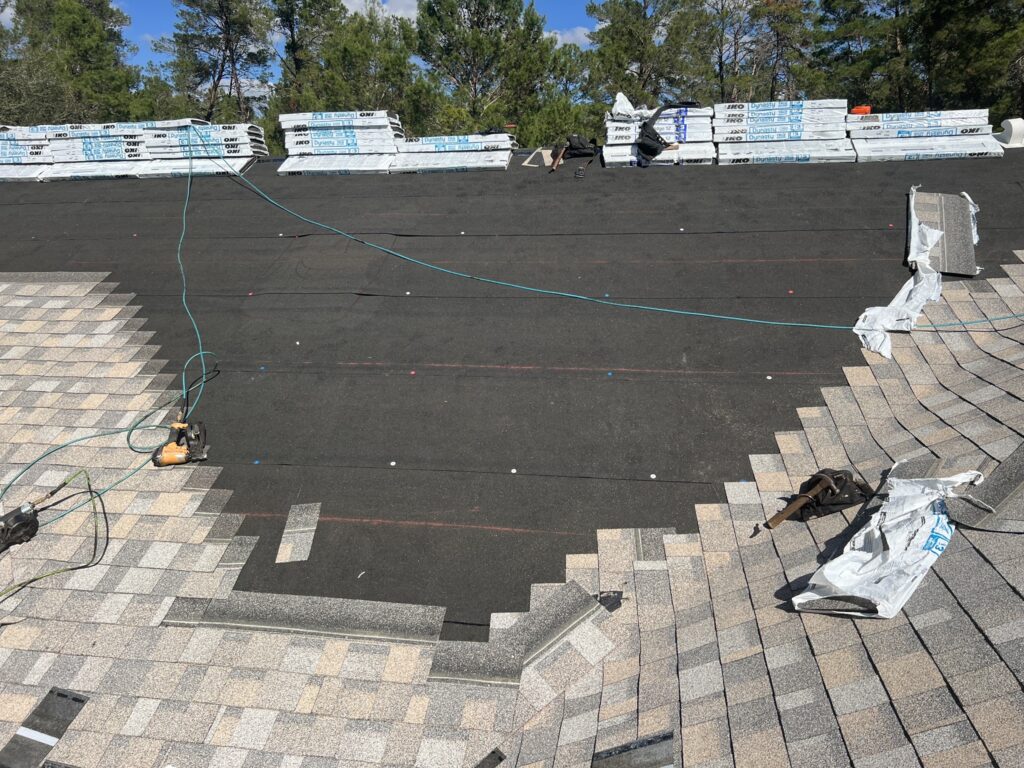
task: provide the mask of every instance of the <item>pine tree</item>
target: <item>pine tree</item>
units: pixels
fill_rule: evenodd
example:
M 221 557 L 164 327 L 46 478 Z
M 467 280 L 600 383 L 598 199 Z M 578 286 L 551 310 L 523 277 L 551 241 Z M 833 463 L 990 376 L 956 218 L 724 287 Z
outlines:
M 13 4 L 13 25 L 0 36 L 4 57 L 0 64 L 0 122 L 33 123 L 56 121 L 100 121 L 126 119 L 130 115 L 133 89 L 139 81 L 139 69 L 127 64 L 126 59 L 133 49 L 123 36 L 130 19 L 107 0 L 19 0 Z
M 587 138 L 598 138 L 601 134 L 605 105 L 593 103 L 586 98 L 584 86 L 590 59 L 589 53 L 573 43 L 555 48 L 551 68 L 539 98 L 537 107 L 524 114 L 519 120 L 516 131 L 519 142 L 526 146 L 540 146 L 564 142 L 568 135 L 575 133 Z
M 536 11 L 532 3 L 524 7 L 522 0 L 420 0 L 417 22 L 420 55 L 449 97 L 440 115 L 439 124 L 464 130 L 478 130 L 522 119 L 536 104 L 551 66 L 555 44 L 554 40 L 543 32 L 544 20 Z
M 176 92 L 188 96 L 203 119 L 232 121 L 252 119 L 258 101 L 266 93 L 272 47 L 270 43 L 272 16 L 264 0 L 174 0 L 179 17 L 172 37 L 159 40 L 153 49 L 173 56 L 168 68 Z
M 817 74 L 812 68 L 810 56 L 814 22 L 813 8 L 808 0 L 761 0 L 752 10 L 752 20 L 755 24 L 759 52 L 763 60 L 762 75 L 756 85 L 757 98 L 768 100 L 793 100 L 802 98 L 817 85 Z
M 1019 95 L 1013 84 L 1013 65 L 1024 45 L 1024 4 L 1015 0 L 918 0 L 914 11 L 916 57 L 923 68 L 927 104 L 930 108 L 975 107 L 991 107 L 995 117 L 1005 117 L 1015 107 L 1020 108 Z
M 271 0 L 276 29 L 283 38 L 283 54 L 280 58 L 283 83 L 300 80 L 307 66 L 318 63 L 324 42 L 331 33 L 344 23 L 347 8 L 341 0 Z
M 609 103 L 620 90 L 635 104 L 657 104 L 680 99 L 705 98 L 709 97 L 711 20 L 702 2 L 691 0 L 606 0 L 588 3 L 587 14 L 597 21 L 597 27 L 590 36 L 595 46 L 592 61 L 590 92 L 594 99 Z
M 708 7 L 710 31 L 711 61 L 714 81 L 713 96 L 715 101 L 728 102 L 752 100 L 756 91 L 755 82 L 760 75 L 763 64 L 763 52 L 755 39 L 755 23 L 752 13 L 752 4 L 750 0 L 708 0 Z
M 412 59 L 416 44 L 416 31 L 408 19 L 388 15 L 378 3 L 367 3 L 365 12 L 352 14 L 329 33 L 323 45 L 323 58 L 318 80 L 321 96 L 333 109 L 352 110 L 400 109 L 407 92 L 416 79 L 417 68 Z
M 277 118 L 280 113 L 299 111 L 388 109 L 399 113 L 410 136 L 429 128 L 432 118 L 440 107 L 440 88 L 427 80 L 413 58 L 417 43 L 416 29 L 409 20 L 387 14 L 379 0 L 370 0 L 361 13 L 347 13 L 340 7 L 329 23 L 319 16 L 314 29 L 308 20 L 295 27 L 297 45 L 289 46 L 286 32 L 285 55 L 281 78 L 274 90 L 263 123 L 275 150 L 284 149 Z M 335 6 L 327 0 L 300 7 L 288 2 L 290 12 L 311 12 L 314 4 Z M 277 0 L 279 13 L 285 3 Z
M 827 89 L 837 94 L 842 94 L 853 104 L 867 103 L 870 99 L 871 81 L 875 74 L 878 63 L 880 39 L 877 18 L 871 12 L 871 0 L 822 0 L 816 26 L 816 37 L 814 54 L 817 65 L 827 79 Z

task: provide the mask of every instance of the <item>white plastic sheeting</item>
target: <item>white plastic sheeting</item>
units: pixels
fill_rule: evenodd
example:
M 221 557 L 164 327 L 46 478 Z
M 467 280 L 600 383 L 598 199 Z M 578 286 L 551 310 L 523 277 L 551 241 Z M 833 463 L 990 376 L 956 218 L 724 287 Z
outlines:
M 917 186 L 911 188 L 909 195 L 909 244 L 907 260 L 914 272 L 887 307 L 869 307 L 857 321 L 854 331 L 860 338 L 865 348 L 892 359 L 890 331 L 911 332 L 926 303 L 938 301 L 941 296 L 941 276 L 931 265 L 929 253 L 942 237 L 944 232 L 928 226 L 918 219 L 914 205 Z M 976 215 L 980 209 L 964 191 L 962 195 L 967 200 L 971 208 L 973 241 L 978 244 L 977 220 Z
M 866 617 L 891 618 L 898 614 L 951 540 L 955 528 L 948 517 L 944 499 L 958 496 L 953 489 L 964 484 L 980 484 L 984 478 L 980 472 L 971 471 L 940 479 L 889 479 L 882 491 L 888 495 L 883 505 L 852 538 L 840 555 L 823 565 L 812 577 L 806 590 L 792 599 L 794 609 Z M 813 603 L 819 600 L 829 601 L 819 607 Z
M 607 117 L 611 120 L 621 120 L 639 122 L 643 122 L 653 115 L 657 110 L 646 106 L 634 107 L 627 97 L 619 91 L 616 96 L 611 109 Z M 675 107 L 663 111 L 660 117 L 665 118 L 705 118 L 710 119 L 714 113 L 714 109 L 710 107 Z

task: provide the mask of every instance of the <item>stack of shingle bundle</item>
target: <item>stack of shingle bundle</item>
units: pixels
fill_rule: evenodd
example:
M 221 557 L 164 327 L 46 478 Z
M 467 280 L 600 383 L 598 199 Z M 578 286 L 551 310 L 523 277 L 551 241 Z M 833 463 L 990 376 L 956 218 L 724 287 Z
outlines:
M 398 154 L 390 169 L 390 173 L 405 173 L 454 172 L 474 170 L 507 170 L 513 151 L 517 146 L 514 136 L 506 133 L 495 133 L 424 137 L 397 143 Z
M 126 161 L 149 160 L 149 155 L 145 146 L 143 129 L 135 125 L 114 123 L 110 124 L 46 126 L 51 153 L 55 164 L 65 164 L 87 162 Z
M 900 113 L 852 114 L 846 116 L 847 128 L 857 154 L 858 162 L 976 157 L 998 157 L 1003 155 L 1003 146 L 993 138 L 987 108 L 956 110 Z
M 689 164 L 713 164 L 715 157 L 715 149 L 712 140 L 712 109 L 699 107 L 672 107 L 662 110 L 651 127 L 671 145 L 652 158 L 649 164 L 658 165 Z M 602 151 L 605 167 L 634 167 L 646 163 L 638 154 L 637 143 L 642 126 L 656 111 L 645 107 L 634 108 L 625 96 L 619 93 L 610 112 L 605 115 L 606 140 Z
M 280 175 L 303 175 L 377 173 L 387 173 L 396 158 L 398 142 L 404 141 L 404 133 L 398 114 L 378 109 L 377 111 L 318 112 L 285 114 L 280 116 L 280 123 L 285 135 L 285 145 L 289 156 L 277 170 Z
M 53 163 L 48 140 L 44 131 L 39 133 L 32 128 L 7 126 L 0 126 L 0 181 L 36 180 L 46 165 Z
M 854 162 L 856 156 L 851 143 L 847 137 L 845 120 L 847 101 L 843 99 L 715 104 L 714 110 L 714 141 L 718 147 L 718 164 Z
M 257 157 L 269 155 L 262 128 L 249 124 L 196 125 L 189 121 L 165 121 L 160 124 L 143 124 L 146 150 L 153 161 L 145 175 L 179 175 L 188 173 L 190 161 L 194 173 L 197 166 L 205 172 L 215 172 L 218 168 L 224 171 L 229 168 L 236 172 L 243 172 Z
M 241 173 L 259 156 L 268 154 L 261 129 L 251 125 L 210 125 L 204 121 L 187 119 L 128 123 L 43 125 L 0 129 L 0 180 L 29 179 L 43 181 L 53 180 L 130 177 L 134 178 L 187 175 L 221 175 L 234 172 Z

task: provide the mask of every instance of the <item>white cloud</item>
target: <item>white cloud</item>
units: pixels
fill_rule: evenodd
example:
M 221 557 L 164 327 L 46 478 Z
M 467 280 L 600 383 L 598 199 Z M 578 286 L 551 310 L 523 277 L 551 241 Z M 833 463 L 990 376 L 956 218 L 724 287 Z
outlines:
M 7 27 L 7 28 L 11 27 L 13 23 L 14 11 L 13 4 L 0 11 L 0 26 Z
M 562 30 L 550 30 L 545 33 L 555 38 L 557 47 L 568 44 L 574 44 L 585 47 L 591 44 L 587 36 L 592 30 L 583 26 L 578 26 Z
M 417 12 L 417 0 L 384 0 L 383 5 L 384 11 L 389 14 L 410 19 L 415 19 Z M 344 4 L 350 11 L 361 12 L 365 9 L 366 4 L 366 0 L 343 0 Z

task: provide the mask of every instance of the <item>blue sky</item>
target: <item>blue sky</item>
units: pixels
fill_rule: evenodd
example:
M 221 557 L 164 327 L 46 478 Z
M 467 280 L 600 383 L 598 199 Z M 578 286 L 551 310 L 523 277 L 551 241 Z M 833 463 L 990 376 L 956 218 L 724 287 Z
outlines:
M 115 4 L 131 17 L 132 23 L 127 31 L 129 39 L 138 46 L 138 52 L 133 58 L 133 63 L 143 65 L 155 59 L 150 43 L 155 39 L 172 33 L 175 21 L 175 12 L 171 0 L 115 0 Z M 584 43 L 586 30 L 593 26 L 593 21 L 585 14 L 586 0 L 535 0 L 538 11 L 547 18 L 547 29 L 568 42 Z M 415 15 L 416 0 L 387 0 L 384 5 L 400 15 Z M 362 7 L 363 0 L 344 0 L 349 7 L 357 9 Z

